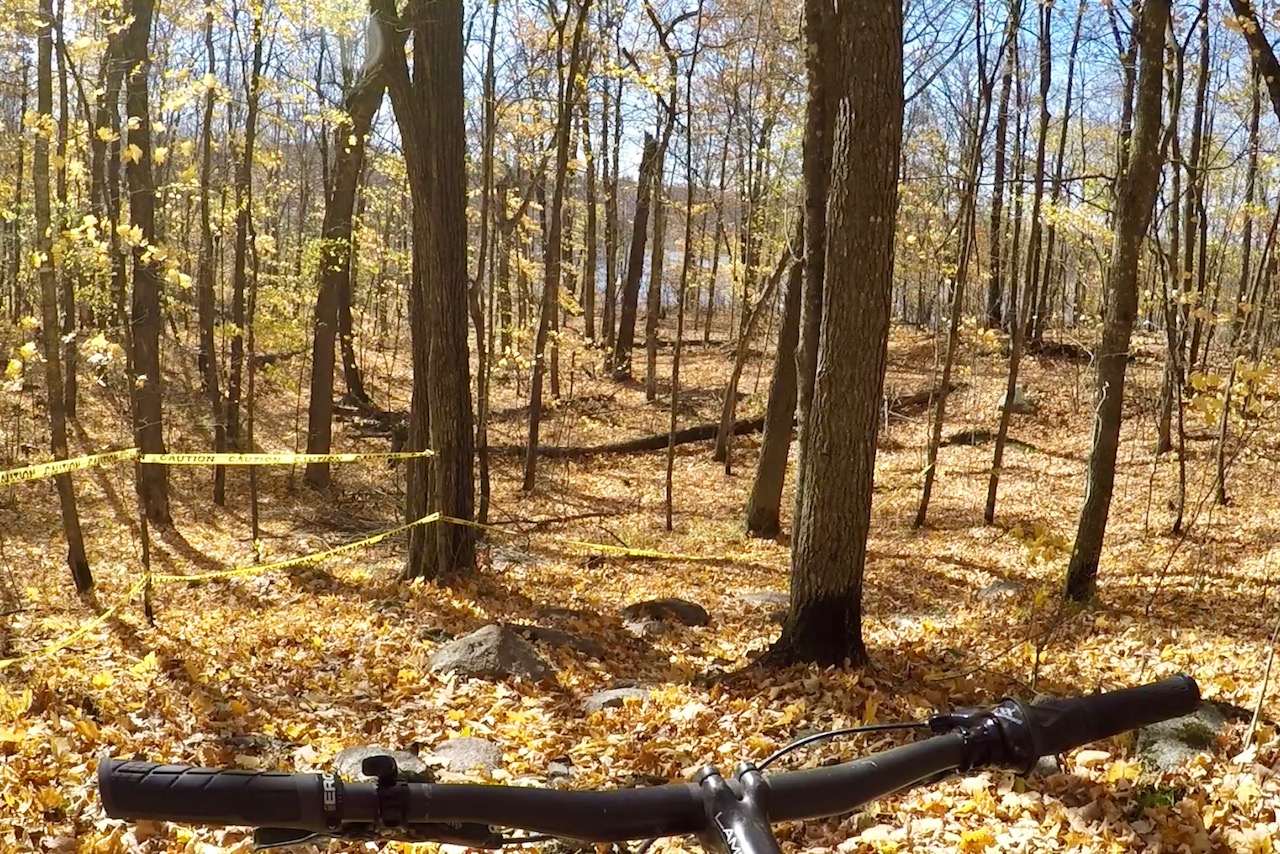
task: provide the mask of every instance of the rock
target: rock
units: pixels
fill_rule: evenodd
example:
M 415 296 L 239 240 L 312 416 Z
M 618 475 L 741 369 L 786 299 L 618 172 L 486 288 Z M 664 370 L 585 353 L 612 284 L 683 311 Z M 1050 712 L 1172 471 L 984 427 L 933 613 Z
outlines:
M 1217 739 L 1227 724 L 1220 711 L 1210 704 L 1202 703 L 1193 714 L 1152 725 L 1139 730 L 1136 745 L 1137 752 L 1143 764 L 1164 771 L 1172 771 L 1186 760 L 1201 752 L 1213 752 L 1217 747 Z
M 445 768 L 450 772 L 464 774 L 480 770 L 487 774 L 501 768 L 503 764 L 502 751 L 499 745 L 486 739 L 471 737 L 458 737 L 446 741 L 432 749 L 431 758 L 442 760 Z
M 334 771 L 344 780 L 359 781 L 366 779 L 363 769 L 364 760 L 373 756 L 388 755 L 394 759 L 400 772 L 400 778 L 411 782 L 434 782 L 434 774 L 426 762 L 418 756 L 412 753 L 375 746 L 360 746 L 346 749 L 340 752 L 333 762 Z
M 555 646 L 567 647 L 583 655 L 598 659 L 603 659 L 606 651 L 596 642 L 559 629 L 533 625 L 515 624 L 503 624 L 503 627 L 511 630 L 527 640 L 546 643 Z
M 739 601 L 753 605 L 770 605 L 786 607 L 790 605 L 790 594 L 785 591 L 759 591 L 743 594 L 737 597 Z
M 595 613 L 584 609 L 570 608 L 554 606 L 540 608 L 538 612 L 540 618 L 544 619 L 561 620 L 575 620 L 588 619 L 597 616 Z
M 651 692 L 640 688 L 627 687 L 611 689 L 595 693 L 584 699 L 583 706 L 588 713 L 596 712 L 605 709 L 622 707 L 627 699 L 633 698 L 643 702 L 649 698 Z
M 1111 757 L 1110 752 L 1102 750 L 1092 749 L 1079 750 L 1075 757 L 1077 763 L 1082 766 L 1088 768 L 1092 768 L 1107 762 Z
M 1033 769 L 1033 773 L 1042 777 L 1050 777 L 1062 773 L 1062 768 L 1056 756 L 1044 756 L 1038 760 Z
M 624 629 L 629 633 L 638 638 L 652 638 L 663 634 L 669 630 L 669 625 L 657 620 L 641 620 L 639 621 L 632 621 L 624 623 Z
M 506 546 L 495 545 L 490 548 L 489 555 L 491 567 L 497 572 L 504 573 L 521 566 L 535 563 L 535 557 L 523 551 Z
M 554 759 L 548 763 L 546 775 L 547 783 L 551 786 L 557 788 L 567 785 L 573 776 L 575 770 L 571 758 L 564 756 Z
M 701 605 L 682 599 L 672 597 L 644 601 L 632 604 L 623 609 L 622 615 L 625 620 L 637 621 L 645 619 L 675 622 L 691 626 L 707 626 L 710 621 L 709 614 Z
M 433 652 L 429 660 L 429 668 L 435 672 L 455 672 L 460 676 L 491 680 L 499 680 L 514 676 L 537 682 L 554 682 L 554 671 L 528 642 L 510 628 L 498 625 L 490 625 L 441 646 Z
M 1024 387 L 1018 386 L 1015 390 L 1012 402 L 1007 404 L 1007 392 L 1001 396 L 997 404 L 997 409 L 1003 410 L 1007 407 L 1012 414 L 1035 414 L 1039 406 L 1029 397 Z
M 422 641 L 428 641 L 436 643 L 443 643 L 451 640 L 455 637 L 452 633 L 441 627 L 435 626 L 428 626 L 419 630 L 417 634 L 417 638 Z
M 1019 583 L 1011 581 L 997 581 L 987 586 L 978 592 L 978 598 L 984 600 L 990 600 L 1010 598 L 1016 595 L 1022 591 L 1023 585 Z

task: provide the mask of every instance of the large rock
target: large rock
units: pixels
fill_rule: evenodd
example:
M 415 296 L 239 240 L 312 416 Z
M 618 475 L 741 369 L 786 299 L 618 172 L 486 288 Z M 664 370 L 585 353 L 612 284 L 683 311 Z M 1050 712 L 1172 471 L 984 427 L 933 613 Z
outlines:
M 1021 386 L 1017 386 L 1011 403 L 1007 403 L 1007 392 L 1001 396 L 997 404 L 997 408 L 1003 410 L 1007 407 L 1012 414 L 1035 414 L 1038 408 L 1037 404 L 1029 396 L 1025 388 Z
M 450 772 L 464 774 L 479 771 L 490 773 L 502 767 L 503 761 L 501 746 L 483 738 L 467 737 L 449 739 L 431 750 L 431 755 L 434 759 L 443 760 L 442 764 Z
M 630 687 L 605 690 L 591 695 L 584 699 L 583 704 L 584 709 L 589 713 L 600 711 L 605 709 L 622 707 L 627 699 L 635 699 L 642 702 L 649 698 L 651 692 L 643 689 Z
M 632 604 L 623 609 L 622 616 L 627 621 L 655 620 L 679 623 L 692 626 L 706 626 L 711 621 L 708 612 L 701 605 L 682 599 L 672 597 L 644 601 Z
M 562 630 L 548 627 L 520 624 L 502 624 L 506 627 L 529 641 L 546 643 L 553 646 L 567 647 L 583 655 L 598 659 L 605 658 L 605 650 L 596 642 Z
M 1212 752 L 1216 750 L 1218 737 L 1224 730 L 1226 722 L 1222 714 L 1210 704 L 1202 703 L 1193 714 L 1166 721 L 1139 730 L 1136 745 L 1137 753 L 1144 764 L 1165 771 L 1172 771 L 1186 760 L 1202 752 Z
M 744 603 L 751 605 L 768 605 L 786 608 L 790 603 L 790 594 L 786 591 L 758 591 L 741 594 L 737 598 Z
M 1017 596 L 1023 589 L 1023 585 L 1017 582 L 1005 580 L 994 582 L 981 589 L 977 594 L 979 599 L 987 601 L 1007 599 Z
M 554 682 L 554 671 L 527 641 L 509 627 L 498 625 L 489 625 L 441 646 L 433 652 L 429 660 L 430 670 L 437 672 L 455 672 L 460 676 L 490 680 L 501 680 L 513 676 L 536 682 Z

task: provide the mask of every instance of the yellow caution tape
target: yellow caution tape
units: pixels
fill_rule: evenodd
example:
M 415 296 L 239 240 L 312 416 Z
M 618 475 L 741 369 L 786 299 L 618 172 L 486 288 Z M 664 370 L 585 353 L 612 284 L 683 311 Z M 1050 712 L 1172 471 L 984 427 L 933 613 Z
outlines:
M 124 450 L 49 462 L 6 471 L 0 472 L 0 485 L 5 485 L 51 477 L 66 473 L 98 467 L 111 463 L 135 458 L 138 454 L 136 447 Z
M 433 456 L 432 450 L 406 452 L 341 453 L 319 454 L 295 453 L 184 453 L 142 454 L 138 459 L 145 464 L 203 466 L 214 465 L 248 466 L 351 462 L 365 460 L 387 460 L 406 459 Z
M 644 549 L 595 543 L 578 540 L 555 534 L 541 534 L 538 536 L 548 536 L 568 545 L 637 557 L 690 562 L 724 562 L 726 558 L 717 556 L 695 556 Z M 513 536 L 529 536 L 524 532 L 511 530 L 448 516 L 440 516 L 440 521 Z
M 288 559 L 267 564 L 249 566 L 220 571 L 213 571 L 188 575 L 170 574 L 155 574 L 151 576 L 153 581 L 161 583 L 173 583 L 212 580 L 251 575 L 315 563 L 378 543 L 387 538 L 406 531 L 417 526 L 437 522 L 440 518 L 440 514 L 432 513 L 410 523 L 388 530 L 364 539 L 327 550 L 296 558 Z
M 83 636 L 106 622 L 123 606 L 129 603 L 139 593 L 146 581 L 145 577 L 136 582 L 121 601 L 110 607 L 97 617 L 81 626 L 73 632 L 37 651 L 21 656 L 0 660 L 0 671 L 16 663 L 48 657 L 53 655 L 70 645 Z

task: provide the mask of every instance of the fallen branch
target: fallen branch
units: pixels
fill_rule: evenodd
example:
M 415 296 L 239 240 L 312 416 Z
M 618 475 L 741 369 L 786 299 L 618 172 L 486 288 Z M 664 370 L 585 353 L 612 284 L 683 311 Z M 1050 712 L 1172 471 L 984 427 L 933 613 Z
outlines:
M 537 455 L 548 458 L 572 458 L 615 453 L 634 453 L 665 450 L 671 441 L 672 435 L 668 432 L 609 444 L 590 446 L 539 446 Z M 719 427 L 718 423 L 705 423 L 676 431 L 674 435 L 674 445 L 681 445 L 713 440 Z M 749 435 L 763 430 L 764 418 L 738 420 L 734 424 L 733 435 Z M 524 445 L 491 445 L 489 449 L 492 454 L 513 455 L 525 453 Z

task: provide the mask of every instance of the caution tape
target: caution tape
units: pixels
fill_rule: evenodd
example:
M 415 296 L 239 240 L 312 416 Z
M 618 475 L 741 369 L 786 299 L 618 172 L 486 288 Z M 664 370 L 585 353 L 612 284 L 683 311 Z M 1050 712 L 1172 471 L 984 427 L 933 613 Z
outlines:
M 21 656 L 0 660 L 0 670 L 18 663 L 52 656 L 112 618 L 119 609 L 133 600 L 146 583 L 145 577 L 136 582 L 121 601 L 110 607 L 97 617 L 87 622 L 71 633 L 37 651 Z
M 689 562 L 724 562 L 725 558 L 717 556 L 694 556 L 675 553 L 668 553 L 654 550 L 587 542 L 555 534 L 543 534 L 539 536 L 548 536 L 568 545 L 636 557 Z M 515 531 L 459 518 L 441 515 L 439 521 L 514 536 L 528 536 L 525 532 Z
M 429 450 L 402 452 L 338 453 L 317 454 L 299 453 L 184 453 L 142 454 L 139 458 L 141 463 L 174 466 L 198 466 L 217 465 L 240 466 L 291 465 L 314 463 L 340 463 L 367 460 L 392 460 L 417 458 L 433 456 L 433 452 Z
M 49 462 L 6 471 L 0 472 L 0 486 L 52 477 L 58 475 L 97 467 L 124 460 L 132 459 L 138 456 L 138 449 L 130 448 L 124 450 Z
M 202 581 L 246 576 L 317 563 L 336 556 L 361 549 L 418 526 L 436 522 L 441 518 L 439 513 L 431 513 L 412 522 L 377 534 L 367 538 L 330 549 L 296 558 L 288 559 L 265 564 L 186 575 L 176 574 L 152 574 L 151 579 L 158 583 L 173 583 Z

